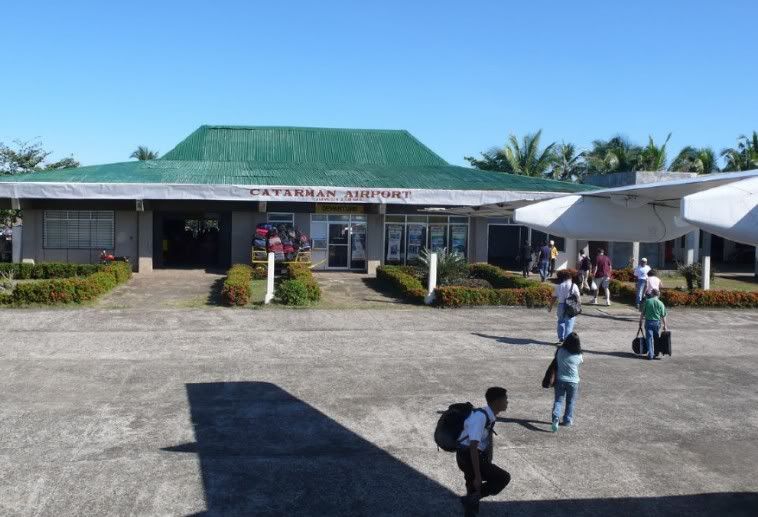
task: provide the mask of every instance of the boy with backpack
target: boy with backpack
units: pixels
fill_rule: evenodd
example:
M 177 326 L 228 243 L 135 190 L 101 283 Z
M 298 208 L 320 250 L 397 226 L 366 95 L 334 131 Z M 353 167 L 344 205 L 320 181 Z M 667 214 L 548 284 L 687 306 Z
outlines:
M 474 409 L 470 403 L 452 405 L 441 417 L 435 433 L 435 439 L 438 445 L 445 450 L 456 453 L 457 465 L 464 474 L 467 494 L 460 499 L 467 516 L 478 516 L 480 498 L 499 494 L 510 483 L 510 474 L 492 463 L 493 455 L 493 438 L 496 416 L 507 409 L 508 402 L 506 389 L 499 387 L 490 387 L 485 394 L 487 407 Z

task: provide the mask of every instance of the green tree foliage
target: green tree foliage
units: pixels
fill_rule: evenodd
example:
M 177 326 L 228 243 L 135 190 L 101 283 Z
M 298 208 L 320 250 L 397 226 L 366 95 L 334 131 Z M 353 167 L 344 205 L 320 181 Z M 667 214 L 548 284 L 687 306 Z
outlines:
M 667 160 L 666 151 L 666 147 L 671 137 L 670 132 L 661 146 L 657 146 L 650 135 L 648 145 L 643 148 L 637 156 L 636 162 L 633 166 L 632 170 L 645 171 L 662 171 L 666 170 L 666 164 Z
M 158 159 L 160 153 L 151 150 L 145 146 L 139 146 L 136 150 L 131 153 L 130 158 L 135 158 L 141 161 Z
M 625 137 L 618 135 L 608 140 L 594 140 L 592 143 L 592 148 L 584 154 L 587 165 L 588 172 L 598 174 L 602 174 L 621 171 L 634 171 L 642 148 L 629 142 Z
M 674 159 L 671 164 L 669 170 L 677 172 L 694 172 L 700 174 L 718 172 L 717 158 L 715 152 L 710 147 L 698 148 L 686 145 Z
M 738 139 L 737 147 L 723 149 L 720 154 L 725 160 L 725 164 L 724 171 L 740 171 L 754 169 L 758 168 L 758 132 L 753 131 L 751 138 L 742 134 Z
M 15 141 L 13 147 L 0 142 L 0 175 L 12 175 L 49 170 L 56 170 L 77 167 L 81 164 L 71 156 L 52 162 L 46 161 L 51 153 L 43 148 L 41 142 Z M 20 210 L 2 209 L 0 213 L 0 225 L 7 226 L 14 223 L 21 215 Z
M 579 153 L 573 144 L 562 143 L 555 148 L 553 165 L 549 173 L 551 179 L 567 181 L 575 181 L 582 176 L 586 170 L 586 164 L 583 153 Z
M 535 133 L 525 135 L 520 143 L 516 135 L 510 135 L 507 144 L 501 149 L 495 148 L 481 154 L 482 158 L 465 157 L 474 167 L 485 170 L 492 170 L 530 176 L 544 176 L 550 169 L 555 158 L 553 152 L 556 143 L 549 144 L 544 149 L 540 149 L 541 129 Z

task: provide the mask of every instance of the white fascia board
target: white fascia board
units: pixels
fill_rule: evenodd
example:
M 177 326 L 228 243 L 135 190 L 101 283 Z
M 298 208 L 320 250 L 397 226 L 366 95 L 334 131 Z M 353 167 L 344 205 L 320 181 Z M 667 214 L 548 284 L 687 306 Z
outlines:
M 524 191 L 460 190 L 447 190 L 335 187 L 313 186 L 221 185 L 139 183 L 0 182 L 0 198 L 33 199 L 98 199 L 102 200 L 125 199 L 174 200 L 267 201 L 349 203 L 423 205 L 476 206 L 517 201 L 535 201 L 565 195 L 560 193 Z

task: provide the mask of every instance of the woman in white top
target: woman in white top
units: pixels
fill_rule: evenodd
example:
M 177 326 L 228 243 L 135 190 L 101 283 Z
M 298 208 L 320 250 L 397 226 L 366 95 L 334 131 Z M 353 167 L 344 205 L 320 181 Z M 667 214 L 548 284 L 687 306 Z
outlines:
M 657 272 L 652 269 L 647 273 L 647 277 L 645 287 L 645 297 L 649 296 L 653 290 L 660 291 L 662 284 L 660 279 L 657 275 Z
M 558 341 L 563 342 L 566 337 L 573 332 L 575 321 L 575 317 L 565 317 L 566 300 L 573 295 L 579 300 L 581 295 L 578 286 L 574 283 L 571 270 L 559 270 L 556 275 L 560 283 L 555 287 L 555 291 L 548 308 L 548 313 L 552 310 L 554 303 L 558 303 L 557 313 L 558 321 L 557 327 Z

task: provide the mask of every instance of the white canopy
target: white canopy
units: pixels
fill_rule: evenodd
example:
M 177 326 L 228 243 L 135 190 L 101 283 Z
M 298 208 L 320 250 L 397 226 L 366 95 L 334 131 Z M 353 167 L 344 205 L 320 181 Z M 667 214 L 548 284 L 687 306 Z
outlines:
M 535 203 L 515 210 L 514 221 L 548 233 L 578 239 L 622 241 L 658 242 L 674 239 L 701 227 L 717 235 L 753 245 L 758 244 L 758 231 L 756 201 L 758 170 L 746 172 L 711 174 L 683 180 L 667 181 L 594 191 Z
M 689 222 L 711 233 L 725 237 L 735 241 L 751 245 L 758 245 L 758 177 L 753 177 L 684 197 L 681 202 L 681 215 Z

